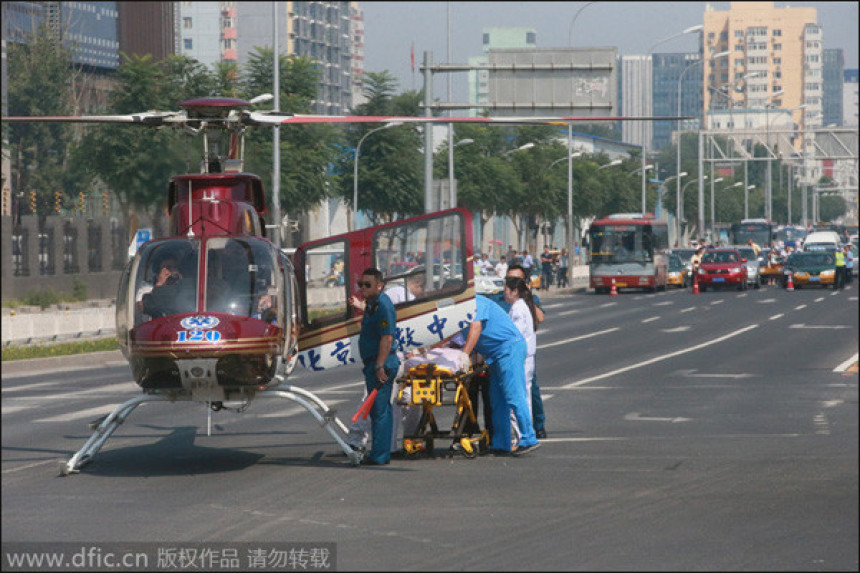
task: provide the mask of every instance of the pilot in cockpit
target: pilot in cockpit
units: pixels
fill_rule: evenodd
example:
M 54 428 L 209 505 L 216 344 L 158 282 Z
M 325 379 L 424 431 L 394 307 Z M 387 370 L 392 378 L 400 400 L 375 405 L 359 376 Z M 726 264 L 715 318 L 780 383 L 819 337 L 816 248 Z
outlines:
M 163 284 L 153 287 L 152 291 L 144 295 L 142 299 L 144 313 L 150 315 L 153 319 L 174 314 L 196 312 L 197 288 L 197 252 L 190 252 L 184 256 L 178 267 L 177 271 L 170 274 Z

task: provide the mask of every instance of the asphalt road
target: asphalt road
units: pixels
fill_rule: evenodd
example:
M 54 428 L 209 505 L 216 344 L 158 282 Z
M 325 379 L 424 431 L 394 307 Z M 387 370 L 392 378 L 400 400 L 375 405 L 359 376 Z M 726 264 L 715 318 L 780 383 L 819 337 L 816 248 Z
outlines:
M 274 399 L 255 401 L 245 413 L 214 412 L 209 436 L 206 409 L 192 403 L 142 405 L 80 474 L 60 479 L 58 460 L 68 459 L 89 437 L 86 423 L 138 393 L 118 355 L 12 374 L 4 370 L 2 385 L 2 540 L 6 551 L 13 542 L 151 542 L 160 547 L 195 542 L 221 547 L 238 542 L 335 545 L 332 565 L 343 570 L 858 570 L 858 306 L 856 285 L 844 291 L 803 289 L 791 293 L 773 286 L 754 291 L 623 293 L 616 297 L 583 292 L 543 297 L 548 317 L 538 332 L 537 371 L 547 410 L 549 436 L 536 452 L 519 458 L 491 456 L 396 460 L 386 467 L 351 467 L 328 436 L 295 404 Z M 348 420 L 360 403 L 360 371 L 348 367 L 328 373 L 297 372 L 290 382 L 316 392 Z M 451 415 L 437 408 L 443 422 Z

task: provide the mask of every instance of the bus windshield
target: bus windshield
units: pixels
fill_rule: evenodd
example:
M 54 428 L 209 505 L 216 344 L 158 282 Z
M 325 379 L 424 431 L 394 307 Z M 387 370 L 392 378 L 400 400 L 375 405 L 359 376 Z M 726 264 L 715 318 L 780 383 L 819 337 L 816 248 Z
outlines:
M 768 223 L 757 223 L 736 223 L 732 225 L 731 230 L 732 237 L 731 242 L 735 245 L 740 245 L 747 244 L 750 239 L 755 243 L 761 247 L 771 246 L 772 240 L 772 225 Z
M 653 261 L 653 247 L 651 237 L 650 226 L 644 225 L 593 225 L 590 231 L 592 263 L 599 264 L 626 263 L 643 263 Z

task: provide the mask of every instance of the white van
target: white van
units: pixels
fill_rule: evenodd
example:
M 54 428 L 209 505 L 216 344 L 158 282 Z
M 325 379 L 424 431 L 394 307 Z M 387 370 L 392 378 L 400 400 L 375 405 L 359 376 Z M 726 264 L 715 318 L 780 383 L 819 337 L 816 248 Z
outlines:
M 840 236 L 834 231 L 821 231 L 808 234 L 805 238 L 803 245 L 803 251 L 826 250 L 835 250 L 839 248 L 840 242 Z

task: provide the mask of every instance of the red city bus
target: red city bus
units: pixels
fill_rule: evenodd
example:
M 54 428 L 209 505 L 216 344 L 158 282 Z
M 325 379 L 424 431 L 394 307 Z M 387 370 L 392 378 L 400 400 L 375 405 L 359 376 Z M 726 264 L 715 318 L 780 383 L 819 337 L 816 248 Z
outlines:
M 667 282 L 668 264 L 668 226 L 666 220 L 657 220 L 652 214 L 630 213 L 618 213 L 594 221 L 588 230 L 589 251 L 590 285 L 598 293 L 609 292 L 614 278 L 616 288 L 642 288 L 652 292 L 661 289 L 665 290 Z

